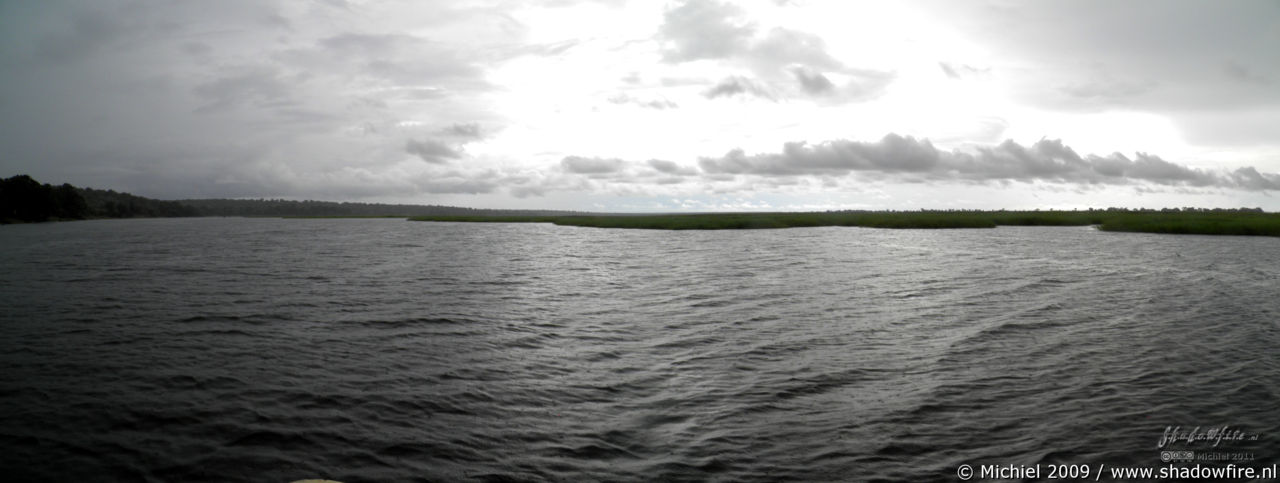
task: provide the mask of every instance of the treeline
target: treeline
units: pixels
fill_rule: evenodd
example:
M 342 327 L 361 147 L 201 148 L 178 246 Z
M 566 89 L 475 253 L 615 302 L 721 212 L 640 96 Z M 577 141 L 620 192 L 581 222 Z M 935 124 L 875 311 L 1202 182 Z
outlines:
M 190 199 L 178 201 L 195 209 L 203 216 L 275 216 L 308 217 L 377 216 L 414 216 L 437 215 L 465 216 L 474 215 L 519 216 L 568 215 L 576 212 L 537 210 L 502 210 L 480 209 L 435 205 L 414 205 L 317 201 L 311 200 L 301 201 L 277 199 Z
M 27 175 L 18 175 L 0 180 L 0 223 L 34 222 L 99 218 L 170 217 L 198 216 L 199 212 L 195 208 L 171 201 L 162 201 L 109 190 L 100 190 L 89 188 L 80 188 L 67 184 L 53 186 L 47 183 L 42 184 Z
M 116 191 L 77 187 L 67 184 L 56 186 L 40 183 L 26 174 L 0 180 L 0 223 L 14 223 L 105 218 L 220 216 L 250 216 L 275 217 L 288 216 L 309 217 L 450 215 L 457 216 L 558 216 L 584 214 L 579 212 L 540 210 L 492 210 L 433 205 L 413 205 L 267 199 L 245 200 L 221 199 L 198 199 L 171 201 L 158 200 Z
M 90 211 L 85 199 L 73 185 L 65 184 L 55 187 L 49 184 L 42 184 L 27 175 L 17 175 L 0 181 L 0 223 L 29 222 L 36 222 L 60 219 L 82 219 L 88 216 Z
M 147 217 L 189 217 L 202 215 L 198 209 L 178 202 L 152 199 L 112 190 L 101 190 L 89 188 L 79 188 L 79 192 L 84 198 L 88 206 L 91 218 L 124 218 Z
M 943 227 L 992 227 L 1000 225 L 1100 225 L 1106 229 L 1171 233 L 1239 234 L 1280 236 L 1280 215 L 1263 213 L 1261 208 L 1212 209 L 1194 208 L 1135 209 L 1114 208 L 1064 211 L 949 210 L 875 211 L 849 210 L 803 213 L 729 213 L 676 215 L 602 214 L 547 210 L 494 210 L 435 205 L 417 205 L 263 199 L 196 199 L 172 201 L 157 200 L 116 191 L 42 184 L 25 174 L 0 180 L 0 223 L 11 223 L 106 218 L 216 216 L 304 217 L 356 217 L 375 216 L 420 217 L 424 220 L 453 221 L 549 221 L 554 223 L 606 227 L 681 229 L 764 228 L 796 226 Z

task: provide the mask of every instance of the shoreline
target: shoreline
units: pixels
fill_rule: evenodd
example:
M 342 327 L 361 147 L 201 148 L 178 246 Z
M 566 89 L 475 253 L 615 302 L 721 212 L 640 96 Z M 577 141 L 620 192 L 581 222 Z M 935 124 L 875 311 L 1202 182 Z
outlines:
M 1203 211 L 1095 211 L 885 211 L 664 214 L 525 215 L 410 215 L 396 214 L 374 215 L 256 215 L 243 218 L 306 219 L 401 219 L 409 221 L 485 223 L 549 223 L 557 225 L 613 229 L 685 230 L 742 230 L 837 226 L 898 229 L 977 229 L 1001 226 L 1091 226 L 1103 231 L 1166 234 L 1187 234 L 1233 236 L 1261 236 L 1280 237 L 1280 213 L 1235 210 Z M 97 220 L 146 219 L 152 217 L 109 218 L 94 217 L 85 219 L 61 219 L 3 224 L 34 224 Z M 177 218 L 223 218 L 227 216 L 191 216 Z
M 768 229 L 800 227 L 839 226 L 903 229 L 937 229 L 992 228 L 999 226 L 1096 226 L 1102 231 L 1246 236 L 1280 236 L 1280 214 L 1245 211 L 1163 211 L 1157 212 L 1099 211 L 916 211 L 912 212 L 836 212 L 625 215 L 547 216 L 415 216 L 406 218 L 411 221 L 505 223 L 550 223 L 558 225 L 602 228 L 684 230 Z

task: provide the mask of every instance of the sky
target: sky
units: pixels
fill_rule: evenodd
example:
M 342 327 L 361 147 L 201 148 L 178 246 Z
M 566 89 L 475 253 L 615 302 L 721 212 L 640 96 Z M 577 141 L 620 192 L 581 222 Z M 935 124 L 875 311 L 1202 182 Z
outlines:
M 1280 212 L 1280 0 L 1086 0 L 1057 1 L 637 0 L 424 0 L 0 1 L 0 177 L 26 173 L 43 182 L 114 189 L 162 199 L 226 197 L 441 204 L 476 207 L 638 212 L 870 209 L 1074 209 L 1116 207 L 1256 207 Z

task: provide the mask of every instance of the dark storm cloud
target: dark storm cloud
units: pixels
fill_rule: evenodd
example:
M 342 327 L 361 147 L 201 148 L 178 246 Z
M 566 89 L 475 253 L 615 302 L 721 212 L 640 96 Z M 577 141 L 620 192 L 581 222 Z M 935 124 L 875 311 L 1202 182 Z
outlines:
M 247 27 L 261 27 L 263 20 L 274 14 L 273 7 L 267 2 L 248 0 L 224 0 L 215 11 L 197 3 L 167 2 L 150 3 L 113 0 L 99 0 L 91 2 L 0 2 L 0 20 L 8 20 L 0 32 L 0 50 L 12 50 L 26 61 L 43 65 L 65 65 L 92 60 L 96 57 L 135 53 L 159 45 L 170 47 L 182 41 L 193 45 L 203 43 L 190 39 L 195 36 L 190 27 L 201 21 L 218 28 L 207 28 L 199 34 L 205 35 Z
M 319 39 L 314 46 L 287 50 L 280 53 L 277 58 L 300 69 L 334 72 L 355 72 L 363 76 L 399 86 L 427 86 L 433 97 L 442 94 L 441 87 L 454 91 L 482 91 L 492 88 L 484 77 L 484 72 L 462 52 L 448 45 L 412 35 L 402 34 L 364 33 L 348 32 Z
M 192 93 L 208 102 L 200 110 L 211 110 L 241 104 L 247 102 L 269 103 L 282 101 L 288 98 L 292 90 L 287 82 L 281 78 L 279 72 L 272 68 L 255 68 L 228 75 L 197 85 L 192 89 Z
M 459 159 L 462 155 L 459 151 L 441 142 L 429 139 L 420 141 L 411 139 L 406 142 L 405 151 L 418 157 L 427 163 L 440 164 L 447 163 L 450 159 Z
M 699 166 L 708 174 L 741 174 L 766 176 L 841 175 L 857 172 L 889 174 L 916 180 L 1008 181 L 1096 184 L 1148 183 L 1170 186 L 1234 188 L 1248 190 L 1280 190 L 1280 175 L 1261 173 L 1252 168 L 1244 168 L 1228 173 L 1201 170 L 1166 161 L 1154 155 L 1139 152 L 1132 158 L 1119 153 L 1103 156 L 1081 156 L 1058 140 L 1042 140 L 1030 146 L 1023 146 L 1010 140 L 993 147 L 982 147 L 967 151 L 940 151 L 927 140 L 890 134 L 877 142 L 839 140 L 813 144 L 787 142 L 780 153 L 748 155 L 741 150 L 734 150 L 721 157 L 699 159 Z
M 54 62 L 66 62 L 80 59 L 108 47 L 124 36 L 129 31 L 126 26 L 116 22 L 109 12 L 93 11 L 81 11 L 70 16 L 70 24 L 65 31 L 52 33 L 38 41 L 35 53 L 37 57 Z
M 416 185 L 401 181 L 424 167 L 400 168 L 407 151 L 432 169 L 465 156 L 461 146 L 489 135 L 481 126 L 497 125 L 502 116 L 474 98 L 490 89 L 483 66 L 487 60 L 468 45 L 427 29 L 410 34 L 385 30 L 384 11 L 353 2 L 344 12 L 319 4 L 303 7 L 261 0 L 220 0 L 216 9 L 194 2 L 100 0 L 92 2 L 0 2 L 0 109 L 21 118 L 7 119 L 0 140 L 9 155 L 0 160 L 0 171 L 29 173 L 42 180 L 125 190 L 148 196 L 328 196 L 340 199 L 425 192 L 491 192 L 494 181 L 433 178 Z M 467 21 L 488 14 L 444 4 L 416 8 Z M 404 127 L 403 121 L 415 121 L 435 129 Z M 370 22 L 347 22 L 362 15 Z
M 267 189 L 282 196 L 295 198 L 318 197 L 332 199 L 343 199 L 353 197 L 363 197 L 430 194 L 482 194 L 496 192 L 506 180 L 500 173 L 490 171 L 463 171 L 432 165 L 432 169 L 417 173 L 399 172 L 377 172 L 360 168 L 344 167 L 322 171 L 300 171 L 285 169 L 234 181 L 240 192 L 251 195 Z

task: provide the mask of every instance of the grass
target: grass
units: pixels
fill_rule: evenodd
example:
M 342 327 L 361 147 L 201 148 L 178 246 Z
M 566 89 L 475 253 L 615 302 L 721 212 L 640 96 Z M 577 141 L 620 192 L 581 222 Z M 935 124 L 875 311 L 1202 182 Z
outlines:
M 1159 213 L 1129 214 L 1108 218 L 1099 227 L 1104 230 L 1153 233 L 1258 236 L 1280 236 L 1280 213 L 1228 212 L 1193 212 L 1191 213 Z
M 491 217 L 479 216 L 422 216 L 409 218 L 416 221 L 496 222 L 548 222 L 560 225 L 608 228 L 687 230 L 752 229 L 829 226 L 858 226 L 888 228 L 987 228 L 996 226 L 991 220 L 978 216 L 936 212 L 848 212 L 844 213 L 733 213 L 699 214 L 631 215 L 564 216 L 532 217 L 506 216 Z
M 290 219 L 342 219 L 353 218 L 357 219 L 370 218 L 408 218 L 408 215 L 290 215 L 286 216 L 282 216 L 279 218 Z M 262 216 L 265 217 L 272 217 L 270 216 Z
M 1237 211 L 1193 211 L 1175 212 L 1129 211 L 914 211 L 910 212 L 819 212 L 629 215 L 561 216 L 419 216 L 408 218 L 415 221 L 466 222 L 535 222 L 562 225 L 607 228 L 686 230 L 749 229 L 830 226 L 848 226 L 908 229 L 989 228 L 999 226 L 1079 226 L 1098 225 L 1101 230 L 1180 234 L 1280 236 L 1280 214 Z

